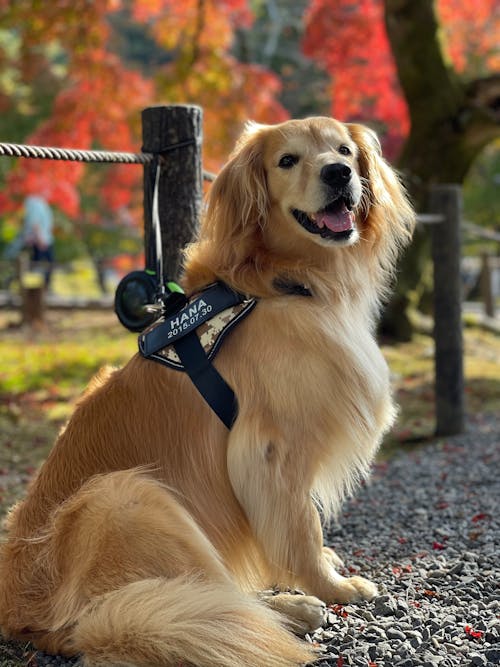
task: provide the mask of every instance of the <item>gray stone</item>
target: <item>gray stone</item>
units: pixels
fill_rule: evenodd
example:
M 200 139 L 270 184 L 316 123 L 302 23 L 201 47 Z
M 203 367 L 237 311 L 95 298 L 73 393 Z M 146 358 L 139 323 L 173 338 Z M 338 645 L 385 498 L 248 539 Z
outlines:
M 391 639 L 397 639 L 403 641 L 407 638 L 406 637 L 404 633 L 396 628 L 392 627 L 393 628 L 388 628 L 386 632 L 388 638 Z
M 500 664 L 500 647 L 498 648 L 494 648 L 488 649 L 485 651 L 485 655 L 488 661 L 489 661 L 493 664 Z
M 465 562 L 463 561 L 458 561 L 458 562 L 448 569 L 448 574 L 453 576 L 461 573 L 465 566 Z

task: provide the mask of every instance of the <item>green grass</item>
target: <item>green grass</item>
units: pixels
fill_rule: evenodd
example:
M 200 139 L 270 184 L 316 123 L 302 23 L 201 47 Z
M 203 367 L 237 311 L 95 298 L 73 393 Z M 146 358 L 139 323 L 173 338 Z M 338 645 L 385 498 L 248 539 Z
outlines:
M 391 369 L 396 400 L 400 407 L 400 413 L 396 424 L 391 433 L 386 436 L 381 454 L 391 454 L 399 447 L 403 447 L 433 438 L 435 425 L 434 386 L 434 347 L 432 338 L 427 335 L 417 334 L 411 342 L 394 345 L 384 345 L 382 349 Z M 500 408 L 500 335 L 476 328 L 464 328 L 464 364 L 466 413 L 470 416 L 495 412 Z
M 0 370 L 0 516 L 22 494 L 30 477 L 46 456 L 60 428 L 70 415 L 76 400 L 91 378 L 104 364 L 123 365 L 137 350 L 137 338 L 120 325 L 112 312 L 79 312 L 49 311 L 46 330 L 34 334 L 15 325 L 19 318 L 17 313 L 2 311 L 0 315 L 0 356 L 2 363 Z

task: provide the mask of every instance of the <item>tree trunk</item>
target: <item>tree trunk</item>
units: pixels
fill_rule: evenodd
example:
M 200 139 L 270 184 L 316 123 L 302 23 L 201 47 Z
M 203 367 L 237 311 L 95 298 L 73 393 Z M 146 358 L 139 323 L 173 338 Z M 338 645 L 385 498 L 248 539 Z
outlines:
M 500 74 L 470 82 L 460 79 L 443 55 L 434 0 L 385 0 L 385 15 L 386 27 L 397 69 L 399 80 L 409 107 L 411 130 L 398 164 L 405 177 L 407 186 L 418 212 L 427 211 L 427 194 L 431 184 L 462 183 L 473 161 L 484 147 L 500 134 Z M 400 278 L 395 297 L 384 318 L 383 329 L 397 338 L 407 338 L 411 328 L 407 312 L 408 290 L 417 290 L 423 275 L 427 273 L 423 268 L 429 256 L 429 243 L 425 231 L 417 235 L 402 264 Z

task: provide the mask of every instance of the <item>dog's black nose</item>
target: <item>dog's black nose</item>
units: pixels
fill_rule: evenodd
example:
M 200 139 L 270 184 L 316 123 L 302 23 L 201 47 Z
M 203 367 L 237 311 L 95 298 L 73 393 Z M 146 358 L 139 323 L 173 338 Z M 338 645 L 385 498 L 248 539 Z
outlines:
M 351 177 L 351 168 L 344 164 L 336 163 L 326 165 L 321 169 L 320 176 L 321 180 L 328 185 L 333 186 L 342 186 L 347 184 Z

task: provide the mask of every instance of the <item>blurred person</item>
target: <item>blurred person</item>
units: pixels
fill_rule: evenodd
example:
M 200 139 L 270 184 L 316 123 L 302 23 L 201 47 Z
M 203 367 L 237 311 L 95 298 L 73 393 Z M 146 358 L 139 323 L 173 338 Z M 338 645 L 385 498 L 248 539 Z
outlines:
M 45 192 L 29 194 L 24 201 L 24 221 L 22 234 L 24 247 L 30 249 L 31 259 L 34 264 L 40 264 L 44 279 L 45 289 L 49 288 L 52 274 L 54 259 L 53 213 L 51 208 L 47 201 Z

